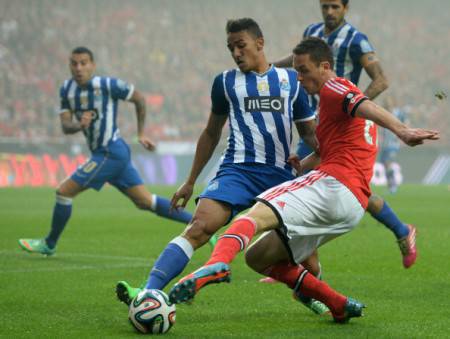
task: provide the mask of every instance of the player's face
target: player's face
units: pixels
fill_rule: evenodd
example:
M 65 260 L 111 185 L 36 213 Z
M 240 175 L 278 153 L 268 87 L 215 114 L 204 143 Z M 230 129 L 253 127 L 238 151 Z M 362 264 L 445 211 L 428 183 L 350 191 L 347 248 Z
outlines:
M 239 68 L 242 72 L 257 71 L 260 58 L 260 54 L 263 48 L 264 42 L 263 38 L 256 38 L 251 34 L 246 31 L 239 31 L 241 32 L 230 33 L 228 34 L 227 43 L 228 48 L 231 53 L 232 57 Z
M 297 78 L 300 82 L 308 94 L 315 95 L 313 94 L 318 94 L 324 82 L 323 77 L 325 69 L 324 64 L 326 63 L 322 63 L 318 65 L 310 59 L 309 54 L 294 55 L 293 62 L 293 66 L 297 72 Z
M 324 22 L 325 25 L 328 30 L 332 31 L 340 26 L 343 22 L 349 6 L 344 6 L 340 0 L 320 0 L 321 9 Z
M 93 73 L 95 70 L 95 64 L 90 58 L 89 54 L 82 53 L 78 54 L 79 53 L 73 53 L 70 58 L 70 68 L 72 76 L 77 83 L 77 84 L 81 86 L 87 84 L 92 77 Z

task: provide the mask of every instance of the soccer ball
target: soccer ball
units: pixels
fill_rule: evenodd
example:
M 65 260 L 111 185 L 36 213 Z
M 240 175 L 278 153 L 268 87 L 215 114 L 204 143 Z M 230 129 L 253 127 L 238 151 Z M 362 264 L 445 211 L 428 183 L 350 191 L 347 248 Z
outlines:
M 129 307 L 129 319 L 132 325 L 140 332 L 146 334 L 159 334 L 166 333 L 172 327 L 175 322 L 176 314 L 175 304 L 170 303 L 168 296 L 163 291 L 155 289 L 143 289 L 132 301 Z

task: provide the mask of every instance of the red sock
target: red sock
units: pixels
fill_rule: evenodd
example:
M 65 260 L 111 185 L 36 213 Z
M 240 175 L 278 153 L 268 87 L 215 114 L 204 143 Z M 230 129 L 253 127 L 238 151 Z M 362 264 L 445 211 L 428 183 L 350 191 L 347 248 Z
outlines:
M 255 234 L 256 228 L 256 223 L 252 218 L 242 217 L 237 219 L 219 239 L 209 259 L 206 264 L 207 265 L 219 262 L 230 263 L 234 259 L 238 252 L 244 250 Z
M 305 296 L 321 301 L 329 307 L 333 314 L 343 314 L 347 298 L 331 288 L 324 282 L 316 278 L 305 269 L 302 266 L 292 265 L 286 262 L 283 262 L 268 268 L 264 273 L 277 280 L 283 282 L 293 289 L 297 290 Z

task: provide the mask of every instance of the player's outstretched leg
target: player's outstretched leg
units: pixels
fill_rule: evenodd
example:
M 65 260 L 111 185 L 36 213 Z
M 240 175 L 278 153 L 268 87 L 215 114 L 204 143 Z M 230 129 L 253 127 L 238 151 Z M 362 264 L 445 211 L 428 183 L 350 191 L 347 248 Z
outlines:
M 417 250 L 415 240 L 416 234 L 416 230 L 414 226 L 405 224 L 401 221 L 388 205 L 380 196 L 372 195 L 369 200 L 369 204 L 367 209 L 372 216 L 374 218 L 392 231 L 396 237 L 399 245 L 402 256 L 402 260 L 404 268 L 409 268 L 415 263 L 417 255 Z
M 335 321 L 341 323 L 348 322 L 350 318 L 362 316 L 362 311 L 365 305 L 353 299 L 343 295 L 334 290 L 324 282 L 318 279 L 301 266 L 289 265 L 286 261 L 278 264 L 271 266 L 269 274 L 277 280 L 284 283 L 293 290 L 294 298 L 300 295 L 325 304 L 329 309 Z
M 162 290 L 167 284 L 184 270 L 193 254 L 194 250 L 188 240 L 183 237 L 178 236 L 169 243 L 157 259 L 150 273 L 147 281 L 139 288 L 130 286 L 127 282 L 123 281 L 118 282 L 116 286 L 116 294 L 118 299 L 128 305 L 131 301 L 144 287 L 148 289 L 157 289 Z
M 186 302 L 192 300 L 198 291 L 205 286 L 213 283 L 230 282 L 231 278 L 231 272 L 229 267 L 226 263 L 218 262 L 213 264 L 204 266 L 192 273 L 184 277 L 173 286 L 169 293 L 169 298 L 171 302 L 176 303 Z

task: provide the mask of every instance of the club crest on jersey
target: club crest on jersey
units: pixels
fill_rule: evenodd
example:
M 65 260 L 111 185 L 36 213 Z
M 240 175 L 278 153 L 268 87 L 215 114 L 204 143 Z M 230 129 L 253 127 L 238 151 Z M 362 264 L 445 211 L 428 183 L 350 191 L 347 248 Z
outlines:
M 283 78 L 280 82 L 280 86 L 281 90 L 289 91 L 291 87 L 290 88 L 290 84 L 288 80 L 284 79 Z
M 215 180 L 215 181 L 210 182 L 210 183 L 207 188 L 208 191 L 213 191 L 218 189 L 219 187 L 219 182 Z
M 244 97 L 245 112 L 275 112 L 284 113 L 284 97 L 268 96 L 261 96 L 255 97 Z
M 269 91 L 270 88 L 268 82 L 264 81 L 257 83 L 257 88 L 259 92 L 265 92 Z
M 86 95 L 82 95 L 81 97 L 80 95 L 80 101 L 81 105 L 87 105 L 88 101 L 88 97 Z

